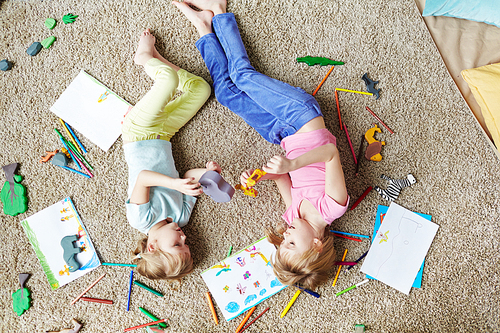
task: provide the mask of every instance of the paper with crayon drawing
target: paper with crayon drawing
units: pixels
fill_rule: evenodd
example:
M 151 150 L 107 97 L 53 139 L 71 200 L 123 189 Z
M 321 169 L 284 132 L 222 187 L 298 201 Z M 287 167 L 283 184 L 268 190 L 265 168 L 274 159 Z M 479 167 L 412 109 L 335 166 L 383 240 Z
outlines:
M 100 264 L 99 258 L 87 232 L 80 219 L 70 198 L 68 197 L 20 222 L 27 236 L 32 245 L 53 290 L 58 288 L 97 268 Z M 61 245 L 61 240 L 66 236 L 78 235 L 78 240 L 73 243 L 74 248 L 80 248 L 82 251 L 74 256 L 80 267 L 77 271 L 70 272 L 71 267 L 63 258 L 64 251 Z
M 109 149 L 121 134 L 121 123 L 129 108 L 130 104 L 114 93 L 101 83 L 82 70 L 61 95 L 50 109 L 54 113 L 65 121 L 75 130 L 105 151 Z
M 408 295 L 424 259 L 437 232 L 438 225 L 417 214 L 406 209 L 392 202 L 374 239 L 361 268 L 362 272 Z
M 265 237 L 246 248 L 216 264 L 200 274 L 208 287 L 213 298 L 227 321 L 233 319 L 286 287 L 285 285 L 281 284 L 275 276 L 269 259 L 274 256 L 276 252 L 276 248 Z

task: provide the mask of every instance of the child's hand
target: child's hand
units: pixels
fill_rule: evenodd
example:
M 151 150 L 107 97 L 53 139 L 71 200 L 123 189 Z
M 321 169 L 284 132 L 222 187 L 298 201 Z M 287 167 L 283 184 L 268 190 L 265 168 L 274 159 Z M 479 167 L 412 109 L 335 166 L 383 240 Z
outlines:
M 268 161 L 267 165 L 263 166 L 263 170 L 268 173 L 275 174 L 285 174 L 291 171 L 295 170 L 293 163 L 293 160 L 287 159 L 286 157 L 277 155 L 273 157 Z
M 178 178 L 173 180 L 174 184 L 173 188 L 178 191 L 184 194 L 192 196 L 197 196 L 203 193 L 203 189 L 201 187 L 200 183 L 194 181 L 195 177 L 191 177 L 189 178 L 184 178 L 186 179 Z
M 247 180 L 253 173 L 255 169 L 248 169 L 241 174 L 240 178 L 240 182 L 243 187 L 247 187 Z

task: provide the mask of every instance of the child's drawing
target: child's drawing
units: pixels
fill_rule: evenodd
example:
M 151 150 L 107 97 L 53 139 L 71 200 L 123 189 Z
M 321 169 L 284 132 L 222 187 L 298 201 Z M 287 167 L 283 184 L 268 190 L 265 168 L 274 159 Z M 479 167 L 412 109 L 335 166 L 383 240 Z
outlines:
M 257 242 L 214 265 L 206 270 L 201 274 L 210 291 L 215 302 L 219 307 L 225 318 L 229 321 L 286 287 L 280 283 L 274 275 L 272 267 L 270 263 L 270 259 L 276 252 L 276 248 L 264 238 Z M 225 270 L 223 274 L 221 270 Z
M 385 283 L 397 289 L 406 294 L 408 294 L 438 229 L 438 226 L 425 218 L 392 202 L 380 227 L 377 234 L 385 236 L 380 242 L 373 242 L 362 266 L 361 271 L 380 281 Z M 386 236 L 390 233 L 391 237 Z
M 56 289 L 97 268 L 100 264 L 96 251 L 78 215 L 70 198 L 68 197 L 63 200 L 25 219 L 21 223 L 32 245 L 52 288 Z M 71 254 L 68 252 L 65 258 L 65 249 L 61 245 L 61 241 L 69 236 L 73 237 L 65 246 L 67 251 L 74 251 Z

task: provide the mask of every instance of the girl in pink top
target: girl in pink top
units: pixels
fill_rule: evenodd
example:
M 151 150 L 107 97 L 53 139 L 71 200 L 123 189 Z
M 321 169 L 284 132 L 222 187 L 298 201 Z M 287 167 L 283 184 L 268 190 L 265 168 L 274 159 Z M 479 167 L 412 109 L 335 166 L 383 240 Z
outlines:
M 276 182 L 286 205 L 286 211 L 283 217 L 286 223 L 275 231 L 268 231 L 269 240 L 279 248 L 273 264 L 274 272 L 283 284 L 299 283 L 310 290 L 325 281 L 334 262 L 335 254 L 332 237 L 326 228 L 346 211 L 349 200 L 334 135 L 327 130 L 317 101 L 303 90 L 266 76 L 256 71 L 251 65 L 239 32 L 234 14 L 226 13 L 226 0 L 185 0 L 181 2 L 172 1 L 197 28 L 200 38 L 196 43 L 212 78 L 216 97 L 219 102 L 241 117 L 269 142 L 278 143 L 286 150 L 286 156 L 273 156 L 263 168 L 267 173 L 262 179 L 271 179 Z M 241 182 L 244 187 L 253 170 L 247 170 L 241 176 Z

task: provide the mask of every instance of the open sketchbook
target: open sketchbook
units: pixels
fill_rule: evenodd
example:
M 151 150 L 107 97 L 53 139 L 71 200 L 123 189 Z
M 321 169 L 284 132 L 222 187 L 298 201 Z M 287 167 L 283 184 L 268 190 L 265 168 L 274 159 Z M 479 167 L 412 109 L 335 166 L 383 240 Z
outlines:
M 265 237 L 209 268 L 200 274 L 202 277 L 209 289 L 211 294 L 227 321 L 235 318 L 244 312 L 280 291 L 287 286 L 281 284 L 275 276 L 270 261 L 271 257 L 275 255 L 276 249 L 273 244 L 269 243 L 266 236 Z
M 109 149 L 121 134 L 121 123 L 129 108 L 130 104 L 114 93 L 101 83 L 82 70 L 61 95 L 50 109 L 55 114 L 66 122 L 74 129 L 105 151 Z
M 53 290 L 58 288 L 97 268 L 100 264 L 97 254 L 88 234 L 80 219 L 70 198 L 68 197 L 20 222 L 27 236 L 32 245 Z M 73 243 L 73 247 L 82 249 L 81 253 L 75 254 L 74 258 L 80 266 L 76 271 L 70 273 L 71 267 L 63 258 L 64 251 L 60 241 L 66 236 L 71 236 L 77 234 L 78 240 Z
M 382 223 L 373 241 L 361 268 L 362 272 L 408 295 L 414 282 L 418 272 L 434 238 L 437 232 L 438 225 L 415 213 L 405 208 L 394 203 L 391 203 Z

